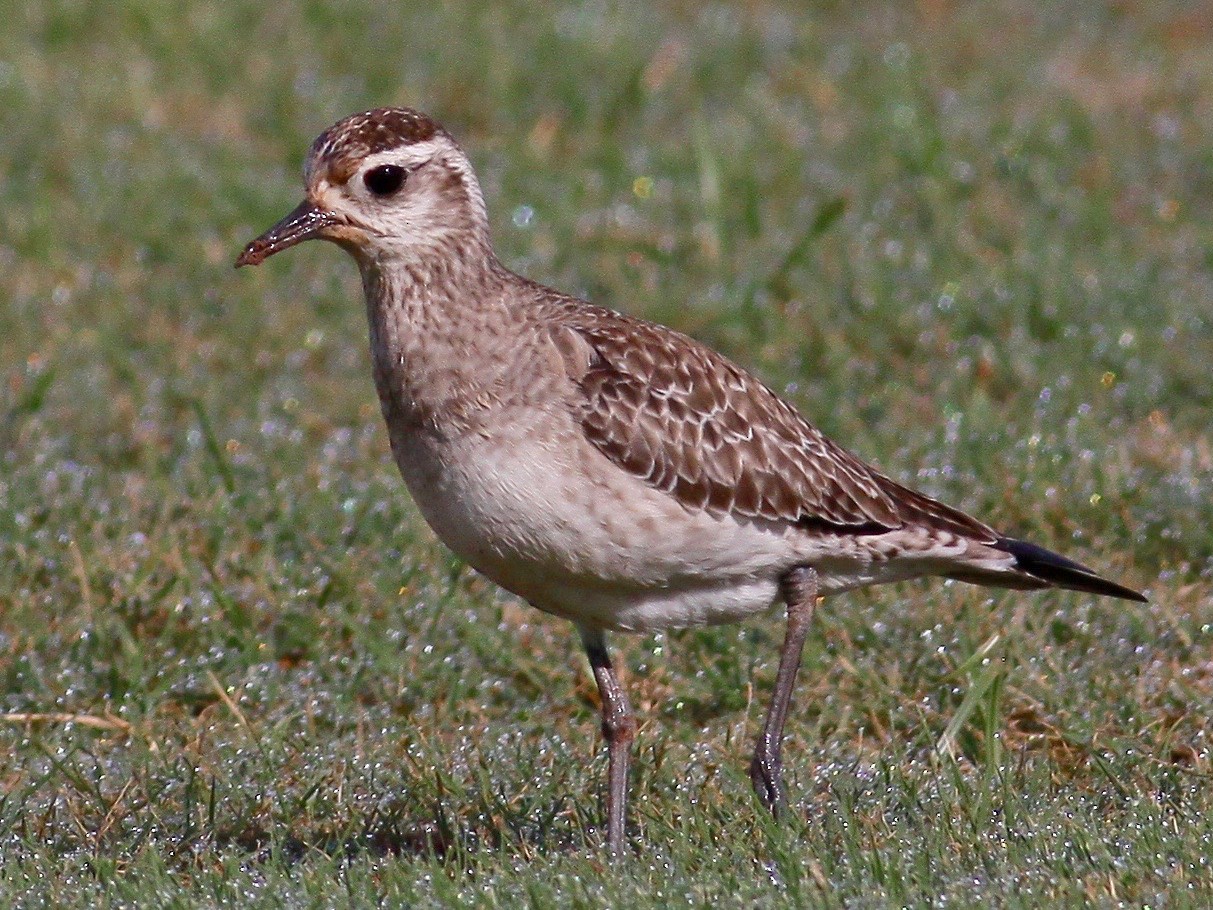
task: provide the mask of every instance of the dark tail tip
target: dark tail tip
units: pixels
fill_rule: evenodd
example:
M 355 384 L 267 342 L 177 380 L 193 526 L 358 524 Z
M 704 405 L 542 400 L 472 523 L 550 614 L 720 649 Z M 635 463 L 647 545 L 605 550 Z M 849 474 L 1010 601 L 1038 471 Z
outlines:
M 1016 567 L 1029 575 L 1057 587 L 1145 603 L 1148 599 L 1137 591 L 1103 578 L 1090 569 L 1044 548 L 1025 541 L 1009 538 L 1000 538 L 993 546 L 1010 554 L 1016 559 Z

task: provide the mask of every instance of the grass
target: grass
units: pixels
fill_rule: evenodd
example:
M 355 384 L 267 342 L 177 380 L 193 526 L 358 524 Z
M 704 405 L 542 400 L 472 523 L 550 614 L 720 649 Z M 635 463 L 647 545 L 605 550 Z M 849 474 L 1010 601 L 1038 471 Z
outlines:
M 0 314 L 0 904 L 18 906 L 693 906 L 1207 906 L 1213 896 L 1209 718 L 1213 713 L 1210 411 L 1213 406 L 1213 64 L 1205 6 L 1180 2 L 827 5 L 559 4 L 300 5 L 127 3 L 116 8 L 65 0 L 10 9 L 0 37 Z M 338 250 L 304 247 L 251 272 L 230 271 L 241 245 L 295 204 L 300 160 L 314 134 L 344 113 L 389 102 L 429 109 L 463 139 L 483 177 L 501 255 L 530 276 L 691 332 L 756 369 L 837 438 L 902 479 L 1151 592 L 1146 609 L 1064 593 L 1017 595 L 937 582 L 880 589 L 828 601 L 809 643 L 786 748 L 792 816 L 778 826 L 756 809 L 743 770 L 774 674 L 780 620 L 615 641 L 640 718 L 629 862 L 611 869 L 599 849 L 604 765 L 592 682 L 570 628 L 524 607 L 452 560 L 427 531 L 396 477 L 371 391 L 357 274 Z

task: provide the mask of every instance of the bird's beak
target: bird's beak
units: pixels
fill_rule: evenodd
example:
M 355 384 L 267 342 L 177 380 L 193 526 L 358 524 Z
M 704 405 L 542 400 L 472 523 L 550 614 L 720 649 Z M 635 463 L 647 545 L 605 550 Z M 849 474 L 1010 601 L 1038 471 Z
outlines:
M 291 212 L 268 230 L 247 245 L 236 261 L 234 266 L 258 265 L 271 255 L 307 240 L 322 236 L 325 229 L 335 224 L 337 220 L 334 215 L 305 199 Z

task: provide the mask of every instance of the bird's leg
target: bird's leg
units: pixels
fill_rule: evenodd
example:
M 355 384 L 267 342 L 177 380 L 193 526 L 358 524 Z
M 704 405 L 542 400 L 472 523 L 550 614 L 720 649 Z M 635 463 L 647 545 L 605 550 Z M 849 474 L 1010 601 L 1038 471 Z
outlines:
M 783 804 L 781 754 L 784 726 L 801 659 L 803 647 L 817 599 L 818 578 L 815 569 L 798 566 L 781 579 L 781 594 L 787 605 L 787 626 L 771 705 L 762 731 L 758 738 L 750 769 L 750 776 L 757 795 L 767 809 L 777 816 Z
M 607 798 L 607 847 L 612 854 L 621 853 L 624 843 L 625 818 L 630 748 L 636 732 L 636 723 L 627 697 L 612 666 L 603 633 L 599 630 L 581 629 L 582 638 L 601 697 L 602 731 L 608 747 L 609 771 L 609 786 Z

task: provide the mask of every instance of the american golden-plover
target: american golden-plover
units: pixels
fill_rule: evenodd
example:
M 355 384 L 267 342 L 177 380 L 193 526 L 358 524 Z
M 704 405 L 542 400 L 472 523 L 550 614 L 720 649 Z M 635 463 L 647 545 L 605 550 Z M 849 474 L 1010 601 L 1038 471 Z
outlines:
M 347 117 L 319 135 L 306 158 L 304 202 L 244 249 L 236 265 L 253 265 L 306 239 L 332 240 L 354 256 L 364 284 L 374 379 L 396 462 L 421 512 L 441 540 L 474 568 L 539 609 L 576 624 L 601 694 L 603 730 L 608 749 L 607 844 L 613 852 L 623 848 L 628 764 L 636 722 L 607 652 L 606 631 L 641 632 L 737 621 L 785 603 L 787 624 L 771 706 L 749 768 L 758 798 L 774 813 L 781 804 L 781 740 L 807 629 L 819 597 L 869 585 L 928 575 L 1017 589 L 1063 588 L 1137 601 L 1143 596 L 1041 546 L 1009 537 L 949 506 L 892 481 L 828 439 L 767 386 L 716 352 L 676 331 L 589 304 L 513 274 L 493 254 L 484 199 L 469 160 L 451 136 L 425 113 L 386 107 Z

